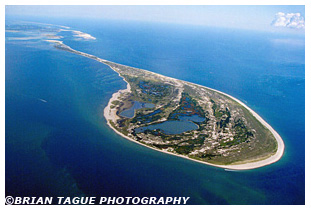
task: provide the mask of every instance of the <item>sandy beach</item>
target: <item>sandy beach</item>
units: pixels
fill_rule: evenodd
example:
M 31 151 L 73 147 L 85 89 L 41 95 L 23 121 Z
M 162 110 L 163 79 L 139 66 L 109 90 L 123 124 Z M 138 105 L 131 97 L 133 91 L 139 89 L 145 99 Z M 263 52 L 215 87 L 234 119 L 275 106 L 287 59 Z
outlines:
M 111 109 L 112 101 L 117 100 L 121 93 L 132 92 L 129 84 L 123 77 L 123 79 L 127 84 L 127 88 L 123 90 L 120 90 L 112 95 L 112 96 L 104 110 L 104 115 L 110 128 L 112 129 L 121 136 L 127 139 L 136 143 L 152 149 L 161 152 L 180 157 L 194 161 L 212 166 L 233 170 L 245 170 L 257 168 L 261 167 L 277 162 L 282 156 L 284 152 L 285 146 L 283 141 L 279 134 L 264 120 L 255 112 L 251 109 L 245 104 L 239 100 L 227 94 L 217 90 L 200 85 L 166 76 L 153 72 L 147 70 L 139 69 L 141 70 L 158 76 L 165 80 L 174 80 L 177 84 L 182 83 L 190 85 L 193 85 L 211 90 L 226 96 L 230 98 L 238 103 L 244 107 L 260 122 L 268 129 L 269 129 L 274 136 L 277 142 L 278 146 L 276 153 L 269 157 L 265 158 L 248 160 L 244 162 L 240 162 L 235 164 L 225 165 L 220 165 L 209 163 L 202 161 L 190 158 L 182 155 L 161 150 L 147 145 L 139 142 L 130 138 L 121 133 L 117 130 L 109 123 L 111 119 L 114 123 L 118 118 L 116 109 Z M 107 63 L 106 64 L 107 60 L 102 59 L 92 55 L 75 50 L 66 45 L 64 45 L 62 41 L 54 40 L 45 40 L 48 42 L 54 43 L 60 45 L 62 45 L 65 49 L 77 54 L 90 58 L 109 66 L 112 70 L 116 72 L 121 76 L 119 72 Z
M 239 100 L 227 94 L 217 90 L 200 85 L 185 81 L 179 80 L 180 81 L 185 83 L 202 87 L 211 90 L 229 97 L 237 102 L 243 106 L 259 121 L 268 129 L 269 129 L 274 136 L 277 142 L 278 146 L 277 152 L 273 155 L 264 159 L 256 160 L 248 160 L 242 163 L 233 164 L 229 165 L 219 165 L 193 159 L 182 155 L 161 150 L 147 145 L 139 142 L 123 134 L 117 130 L 111 125 L 109 120 L 112 120 L 114 122 L 119 118 L 116 113 L 117 109 L 110 109 L 111 104 L 112 106 L 112 101 L 117 100 L 121 93 L 127 92 L 131 92 L 130 86 L 125 79 L 123 79 L 127 84 L 127 89 L 121 90 L 113 94 L 107 105 L 104 110 L 104 115 L 110 128 L 112 129 L 121 136 L 127 139 L 136 143 L 157 151 L 176 156 L 181 157 L 193 161 L 197 162 L 216 167 L 233 170 L 246 170 L 253 169 L 269 165 L 278 161 L 282 157 L 285 147 L 284 143 L 282 139 L 278 133 L 264 120 L 255 112 L 251 109 L 245 104 Z M 144 70 L 145 71 L 155 74 L 162 77 L 162 78 L 169 79 L 177 80 L 177 79 L 169 77 L 164 76 L 150 71 Z M 112 70 L 117 71 L 110 67 Z

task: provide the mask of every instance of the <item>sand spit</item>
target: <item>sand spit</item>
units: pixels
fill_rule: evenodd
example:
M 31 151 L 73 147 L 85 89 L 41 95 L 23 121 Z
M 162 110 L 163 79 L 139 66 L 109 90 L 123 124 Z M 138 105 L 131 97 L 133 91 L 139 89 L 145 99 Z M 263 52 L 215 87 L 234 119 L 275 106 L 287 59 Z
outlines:
M 108 126 L 121 136 L 127 139 L 136 143 L 157 151 L 176 156 L 181 157 L 193 161 L 201 163 L 208 165 L 232 170 L 246 170 L 253 169 L 269 165 L 278 161 L 282 156 L 284 152 L 285 146 L 283 141 L 279 134 L 264 120 L 260 116 L 241 101 L 227 94 L 217 90 L 200 85 L 185 81 L 169 77 L 164 76 L 147 70 L 139 69 L 141 70 L 158 76 L 166 80 L 172 80 L 188 85 L 194 85 L 200 87 L 206 88 L 212 91 L 219 93 L 228 97 L 235 101 L 244 107 L 260 122 L 272 133 L 275 138 L 277 142 L 278 146 L 276 153 L 265 159 L 257 159 L 247 160 L 235 164 L 225 165 L 219 165 L 206 162 L 194 159 L 178 154 L 169 152 L 155 148 L 139 142 L 123 134 L 117 130 L 111 125 L 110 121 L 114 122 L 118 119 L 117 112 L 112 103 L 113 101 L 117 100 L 122 93 L 131 92 L 130 84 L 123 78 L 123 79 L 127 84 L 127 89 L 121 90 L 113 94 L 107 105 L 104 110 L 104 117 L 106 118 Z M 110 61 L 105 60 L 92 55 L 75 50 L 64 44 L 60 41 L 52 40 L 46 40 L 46 41 L 54 43 L 57 45 L 62 45 L 63 49 L 95 60 L 109 66 L 113 70 L 121 76 L 119 72 L 110 65 L 109 64 Z M 123 66 L 125 65 L 119 64 Z

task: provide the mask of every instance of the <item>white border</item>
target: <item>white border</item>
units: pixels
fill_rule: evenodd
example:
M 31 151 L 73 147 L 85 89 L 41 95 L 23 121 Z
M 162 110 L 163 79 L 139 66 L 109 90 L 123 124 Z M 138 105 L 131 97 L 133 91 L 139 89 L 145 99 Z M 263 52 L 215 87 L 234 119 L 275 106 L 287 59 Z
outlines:
M 5 19 L 5 5 L 71 5 L 75 4 L 82 5 L 141 5 L 139 4 L 148 5 L 173 5 L 177 4 L 182 5 L 258 5 L 305 5 L 306 30 L 305 31 L 306 43 L 305 47 L 306 51 L 305 57 L 308 58 L 305 63 L 306 75 L 306 143 L 305 141 L 306 149 L 306 175 L 305 173 L 306 181 L 306 206 L 297 206 L 291 208 L 304 208 L 310 205 L 310 191 L 311 181 L 307 178 L 311 177 L 310 168 L 310 162 L 311 154 L 310 156 L 311 126 L 310 120 L 311 114 L 310 108 L 311 106 L 310 82 L 311 70 L 311 65 L 310 61 L 311 55 L 311 47 L 310 43 L 311 33 L 311 28 L 310 24 L 311 18 L 310 11 L 311 13 L 311 1 L 307 0 L 236 0 L 232 1 L 216 0 L 209 1 L 195 0 L 190 1 L 182 0 L 178 1 L 174 0 L 173 1 L 169 0 L 148 1 L 136 0 L 129 1 L 125 0 L 103 1 L 95 0 L 82 1 L 72 0 L 56 0 L 52 1 L 28 0 L 25 1 L 21 0 L 2 0 L 0 3 L 1 7 L 0 11 L 1 29 L 1 54 L 0 58 L 1 72 L 1 79 L 0 94 L 1 100 L 0 104 L 1 108 L 0 113 L 1 119 L 0 123 L 1 123 L 0 133 L 2 142 L 0 151 L 1 155 L 1 195 L 2 205 L 4 204 L 5 186 L 5 169 L 4 165 L 5 159 L 5 132 L 5 105 L 4 101 L 5 95 L 4 83 L 5 79 L 5 57 L 4 59 L 5 51 L 5 37 L 4 33 Z M 94 208 L 108 208 L 110 209 L 119 208 L 120 206 L 91 206 Z M 212 208 L 219 208 L 215 206 L 193 206 L 200 209 Z M 144 209 L 147 206 L 126 206 L 126 208 Z M 249 206 L 226 206 L 232 208 L 244 209 L 249 208 Z M 40 206 L 24 206 L 20 208 L 36 208 Z M 83 208 L 87 206 L 70 206 L 70 208 Z M 252 206 L 252 208 L 267 208 L 267 206 Z M 160 208 L 157 206 L 148 206 L 149 209 Z M 53 208 L 56 206 L 43 206 L 43 208 Z M 176 206 L 171 206 L 168 208 L 179 208 Z M 270 208 L 275 208 L 279 206 L 268 206 Z M 66 208 L 69 206 L 60 206 L 60 208 Z M 125 205 L 120 207 L 125 209 Z
M 3 5 L 304 5 L 308 4 L 308 0 L 255 0 L 251 1 L 247 0 L 212 0 L 208 1 L 202 0 L 193 0 L 190 2 L 187 0 L 151 0 L 149 1 L 139 0 L 89 0 L 85 1 L 81 0 L 56 0 L 52 1 L 42 0 L 3 0 Z

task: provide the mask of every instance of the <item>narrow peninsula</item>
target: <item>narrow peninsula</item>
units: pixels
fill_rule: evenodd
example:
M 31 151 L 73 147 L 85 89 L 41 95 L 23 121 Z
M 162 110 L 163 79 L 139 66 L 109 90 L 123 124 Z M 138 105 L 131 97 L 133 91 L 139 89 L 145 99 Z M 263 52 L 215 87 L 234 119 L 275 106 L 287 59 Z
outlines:
M 60 41 L 46 40 L 53 43 L 56 48 L 93 59 L 107 65 L 121 76 L 127 84 L 127 89 L 121 90 L 113 94 L 107 106 L 104 110 L 104 115 L 109 126 L 117 133 L 127 139 L 153 149 L 206 164 L 227 169 L 238 170 L 243 170 L 261 167 L 278 161 L 282 156 L 284 149 L 284 143 L 278 133 L 256 113 L 239 100 L 229 95 L 213 89 L 196 84 L 164 76 L 153 72 L 123 65 L 102 59 L 95 56 L 72 49 Z

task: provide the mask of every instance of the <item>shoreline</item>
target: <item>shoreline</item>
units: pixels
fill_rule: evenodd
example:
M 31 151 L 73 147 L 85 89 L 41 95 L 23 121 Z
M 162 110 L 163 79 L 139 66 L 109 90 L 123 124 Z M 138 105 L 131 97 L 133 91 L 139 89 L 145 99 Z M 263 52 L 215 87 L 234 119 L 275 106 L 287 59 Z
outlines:
M 189 85 L 193 85 L 211 90 L 228 97 L 241 105 L 245 108 L 261 123 L 272 133 L 275 138 L 277 142 L 278 146 L 276 153 L 269 157 L 265 157 L 254 159 L 249 160 L 241 161 L 235 164 L 227 165 L 220 165 L 206 162 L 178 154 L 165 151 L 155 148 L 132 139 L 130 137 L 126 136 L 117 130 L 110 124 L 109 120 L 114 120 L 118 117 L 115 109 L 113 110 L 110 109 L 113 100 L 117 99 L 120 93 L 127 92 L 131 92 L 130 86 L 128 82 L 122 77 L 118 71 L 113 68 L 110 64 L 116 64 L 126 66 L 121 64 L 116 63 L 100 58 L 96 56 L 81 52 L 73 49 L 66 45 L 62 41 L 54 40 L 45 40 L 57 45 L 54 47 L 61 47 L 60 49 L 74 53 L 78 55 L 93 59 L 108 66 L 120 76 L 125 81 L 127 85 L 127 89 L 119 90 L 113 94 L 103 112 L 104 117 L 107 121 L 108 126 L 121 136 L 131 141 L 149 148 L 154 150 L 168 154 L 173 155 L 197 162 L 216 167 L 233 170 L 246 170 L 253 169 L 269 165 L 278 161 L 283 155 L 285 147 L 283 140 L 277 132 L 262 118 L 254 111 L 245 104 L 239 100 L 230 95 L 214 89 L 205 86 L 182 80 L 162 75 L 161 74 L 146 70 L 137 68 L 136 69 L 147 72 L 151 74 L 154 74 L 166 80 L 173 80 L 177 82 L 181 82 Z
M 136 143 L 154 150 L 186 159 L 211 166 L 225 169 L 234 170 L 248 170 L 257 168 L 272 164 L 278 161 L 283 155 L 285 147 L 283 140 L 277 132 L 262 118 L 254 111 L 245 104 L 232 96 L 217 90 L 201 85 L 189 82 L 183 80 L 179 80 L 186 83 L 209 89 L 210 90 L 224 95 L 235 101 L 241 105 L 245 108 L 261 123 L 272 133 L 275 138 L 277 142 L 278 146 L 276 153 L 269 157 L 261 160 L 256 161 L 256 159 L 250 160 L 245 160 L 246 163 L 226 165 L 220 165 L 206 162 L 199 160 L 194 159 L 186 156 L 174 153 L 161 150 L 142 143 L 135 140 L 123 134 L 116 129 L 110 124 L 109 120 L 113 120 L 118 117 L 115 111 L 112 116 L 110 107 L 112 104 L 111 102 L 117 99 L 120 93 L 127 92 L 131 92 L 130 86 L 128 82 L 122 77 L 127 84 L 127 89 L 122 89 L 113 94 L 104 110 L 104 116 L 107 121 L 108 126 L 119 135 L 126 139 Z M 178 80 L 174 78 L 164 76 L 157 73 L 151 72 L 152 73 L 170 79 Z M 110 65 L 106 64 L 114 71 L 118 73 L 121 78 L 120 73 L 113 69 Z M 149 72 L 148 70 L 142 70 Z

